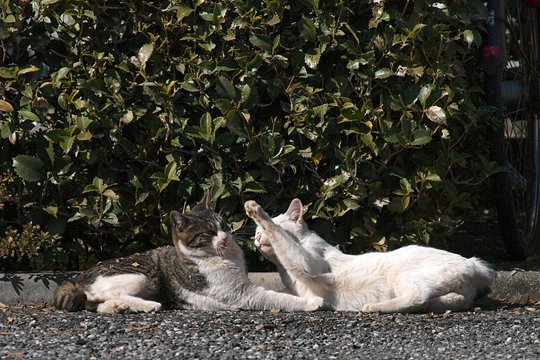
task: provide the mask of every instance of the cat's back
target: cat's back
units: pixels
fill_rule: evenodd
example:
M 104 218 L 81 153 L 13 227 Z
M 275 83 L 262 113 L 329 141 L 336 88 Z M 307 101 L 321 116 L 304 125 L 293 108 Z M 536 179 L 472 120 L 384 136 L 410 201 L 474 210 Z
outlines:
M 74 280 L 74 281 L 83 286 L 86 287 L 92 284 L 99 277 L 108 277 L 125 274 L 143 274 L 147 277 L 153 279 L 158 279 L 160 270 L 159 265 L 155 260 L 155 254 L 165 253 L 167 247 L 163 247 L 140 253 L 136 253 L 128 256 L 111 259 L 100 262 L 88 269 L 80 273 Z
M 394 264 L 398 271 L 422 273 L 426 275 L 433 274 L 442 274 L 448 277 L 456 276 L 460 277 L 475 278 L 481 283 L 489 285 L 496 278 L 496 271 L 492 269 L 489 265 L 480 259 L 474 257 L 470 258 L 466 258 L 461 255 L 444 250 L 435 248 L 416 245 L 410 245 L 390 252 L 388 257 L 389 263 Z

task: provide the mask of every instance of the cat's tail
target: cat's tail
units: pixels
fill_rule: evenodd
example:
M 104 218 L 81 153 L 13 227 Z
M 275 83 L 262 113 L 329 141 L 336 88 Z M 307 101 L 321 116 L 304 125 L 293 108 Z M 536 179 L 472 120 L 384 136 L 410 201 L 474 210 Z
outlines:
M 497 273 L 494 269 L 481 259 L 473 257 L 469 259 L 475 269 L 475 275 L 473 278 L 474 285 L 477 290 L 477 297 L 480 297 L 486 295 L 490 292 L 490 287 L 496 278 L 497 277 Z
M 79 283 L 75 281 L 67 281 L 59 286 L 55 291 L 53 299 L 53 306 L 59 310 L 65 310 L 71 312 L 83 310 L 96 311 L 99 304 L 99 302 L 88 300 L 84 287 Z

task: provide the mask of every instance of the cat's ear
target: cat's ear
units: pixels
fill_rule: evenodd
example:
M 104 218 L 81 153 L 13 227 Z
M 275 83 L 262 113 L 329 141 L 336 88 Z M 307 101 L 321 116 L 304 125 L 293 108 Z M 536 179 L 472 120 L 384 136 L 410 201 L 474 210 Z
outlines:
M 201 200 L 198 204 L 206 209 L 210 209 L 211 205 L 211 191 L 207 191 Z
M 303 205 L 301 201 L 296 198 L 291 201 L 291 202 L 287 211 L 286 214 L 292 221 L 299 223 L 303 221 Z
M 170 214 L 170 218 L 172 226 L 174 227 L 178 227 L 182 228 L 188 225 L 189 221 L 187 217 L 183 216 L 180 212 L 176 211 L 172 211 Z

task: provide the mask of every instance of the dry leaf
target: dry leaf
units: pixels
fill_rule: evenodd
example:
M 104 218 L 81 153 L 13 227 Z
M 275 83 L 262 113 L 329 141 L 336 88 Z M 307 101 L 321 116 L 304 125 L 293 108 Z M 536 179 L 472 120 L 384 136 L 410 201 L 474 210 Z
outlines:
M 87 329 L 88 326 L 87 323 L 83 322 L 80 322 L 79 326 L 81 327 L 79 328 L 86 329 Z
M 519 272 L 523 272 L 524 270 L 520 268 L 513 268 L 510 274 L 510 276 L 514 276 L 515 274 Z
M 280 309 L 273 309 L 270 311 L 272 314 L 276 314 L 281 313 L 282 310 Z
M 46 313 L 53 312 L 56 310 L 54 308 L 47 305 L 43 306 L 40 310 L 43 312 L 48 312 Z
M 141 323 L 131 323 L 131 327 L 137 329 L 150 329 L 158 326 L 158 324 L 156 323 L 145 323 L 147 324 Z
M 135 262 L 131 264 L 131 266 L 136 267 L 136 268 L 141 266 L 140 265 L 140 264 L 136 262 Z
M 161 342 L 161 340 L 157 339 L 146 339 L 142 341 L 145 343 L 154 343 Z
M 8 309 L 9 307 L 9 306 L 1 302 L 0 303 L 0 309 Z

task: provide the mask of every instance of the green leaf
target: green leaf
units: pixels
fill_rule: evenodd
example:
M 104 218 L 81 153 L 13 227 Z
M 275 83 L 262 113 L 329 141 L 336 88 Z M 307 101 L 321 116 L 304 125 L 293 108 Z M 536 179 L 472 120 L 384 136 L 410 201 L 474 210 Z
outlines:
M 179 179 L 176 172 L 177 170 L 177 165 L 175 161 L 170 161 L 167 165 L 164 172 L 165 176 L 165 178 L 169 181 L 179 181 Z
M 429 181 L 436 182 L 441 182 L 442 180 L 439 175 L 434 173 L 429 173 L 424 179 Z
M 444 111 L 441 107 L 437 106 L 432 106 L 425 111 L 425 112 L 428 119 L 438 124 L 446 124 L 446 115 Z
M 111 212 L 107 214 L 101 219 L 105 222 L 109 224 L 114 225 L 118 224 L 118 220 L 117 215 Z
M 373 137 L 371 133 L 365 133 L 367 134 L 362 134 L 361 137 L 362 142 L 368 146 L 373 152 L 376 156 L 378 154 L 379 150 L 377 147 L 377 146 L 373 140 Z
M 229 79 L 223 76 L 219 76 L 216 81 L 217 92 L 222 96 L 228 99 L 232 100 L 236 98 L 236 90 L 235 88 Z
M 401 178 L 400 181 L 400 186 L 403 192 L 407 193 L 405 194 L 410 194 L 413 190 L 412 191 L 412 187 L 409 181 L 405 178 Z
M 17 67 L 0 67 L 0 76 L 1 78 L 10 79 L 15 79 L 17 75 L 18 69 Z
M 0 99 L 0 111 L 5 111 L 10 112 L 14 111 L 14 109 L 12 105 L 8 102 Z
M 272 26 L 273 26 L 281 22 L 281 20 L 278 14 L 274 13 L 274 14 L 271 19 L 267 22 L 267 25 Z
M 176 14 L 179 21 L 181 21 L 192 13 L 193 13 L 194 9 L 191 8 L 184 5 L 177 5 L 172 8 L 176 10 Z
M 316 68 L 320 60 L 321 54 L 318 52 L 315 53 L 306 53 L 305 56 L 305 63 L 309 68 L 314 69 Z
M 302 17 L 298 24 L 301 36 L 307 41 L 315 42 L 317 39 L 317 33 L 315 25 L 313 21 L 307 17 L 306 16 L 302 16 Z
M 7 15 L 4 19 L 3 19 L 6 24 L 9 24 L 17 22 L 16 21 L 16 17 L 12 14 Z
M 65 129 L 52 129 L 47 132 L 44 136 L 46 139 L 53 143 L 59 144 L 66 154 L 69 152 L 74 143 L 76 137 L 72 135 L 72 131 Z
M 13 166 L 17 174 L 24 180 L 30 182 L 36 182 L 41 180 L 45 178 L 45 164 L 38 158 L 26 155 L 20 155 L 13 158 Z
M 161 192 L 168 187 L 171 181 L 180 181 L 176 173 L 177 165 L 175 161 L 171 160 L 167 165 L 163 173 L 159 172 L 156 172 L 149 177 L 154 180 L 154 186 Z
M 119 196 L 112 190 L 109 188 L 108 188 L 104 191 L 103 191 L 102 195 L 116 202 L 119 200 Z
M 394 73 L 391 69 L 387 68 L 383 68 L 378 70 L 375 72 L 375 78 L 378 79 L 385 79 L 394 75 Z
M 139 50 L 136 65 L 142 70 L 144 70 L 147 62 L 151 56 L 154 50 L 154 45 L 151 43 L 150 43 L 143 45 Z
M 54 86 L 59 86 L 62 79 L 67 76 L 67 75 L 71 70 L 71 68 L 69 67 L 62 67 L 56 72 L 55 72 L 51 75 Z
M 48 206 L 44 208 L 43 209 L 43 210 L 55 218 L 57 218 L 58 208 L 57 206 Z
M 405 196 L 401 198 L 401 205 L 403 210 L 405 210 L 409 207 L 410 201 L 410 196 Z
M 419 93 L 418 98 L 422 106 L 425 107 L 426 102 L 429 97 L 431 94 L 434 87 L 433 85 L 429 84 L 422 87 Z
M 40 68 L 33 65 L 26 67 L 18 71 L 18 73 L 19 75 L 36 72 L 40 70 Z
M 467 30 L 463 31 L 463 37 L 464 39 L 467 43 L 469 47 L 473 44 L 475 39 L 474 32 L 470 30 Z
M 14 124 L 10 122 L 7 122 L 3 124 L 0 129 L 0 135 L 3 139 L 10 138 L 15 132 L 15 126 Z
M 213 122 L 210 113 L 207 112 L 201 116 L 200 121 L 200 135 L 205 139 L 209 141 L 211 141 L 213 133 Z
M 142 64 L 144 64 L 148 61 L 152 54 L 154 50 L 154 45 L 151 43 L 147 44 L 146 44 L 141 47 L 138 53 L 138 57 Z
M 413 135 L 414 139 L 411 143 L 411 145 L 424 145 L 432 141 L 431 131 L 426 129 L 420 129 L 422 130 L 418 130 L 414 131 Z
M 259 48 L 266 51 L 270 52 L 272 51 L 273 43 L 271 39 L 267 36 L 262 35 L 252 34 L 249 38 L 250 43 Z
M 22 117 L 32 121 L 39 122 L 40 122 L 40 118 L 34 113 L 30 111 L 26 110 L 19 110 L 18 113 Z
M 317 11 L 319 6 L 319 0 L 296 0 L 294 1 L 306 7 L 311 11 Z

